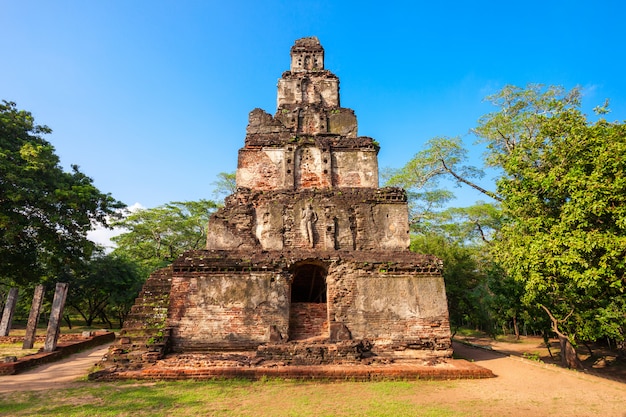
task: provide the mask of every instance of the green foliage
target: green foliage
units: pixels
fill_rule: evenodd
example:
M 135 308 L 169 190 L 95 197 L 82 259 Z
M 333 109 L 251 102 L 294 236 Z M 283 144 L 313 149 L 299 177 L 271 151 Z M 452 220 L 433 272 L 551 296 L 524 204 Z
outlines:
M 548 309 L 561 329 L 573 340 L 595 340 L 604 336 L 624 341 L 626 326 L 626 280 L 624 276 L 626 253 L 626 129 L 623 124 L 602 120 L 592 123 L 577 109 L 561 103 L 570 103 L 572 93 L 556 98 L 549 94 L 545 100 L 554 103 L 553 110 L 534 115 L 532 135 L 520 135 L 505 159 L 492 158 L 500 163 L 505 175 L 498 181 L 498 190 L 504 199 L 503 212 L 510 219 L 502 229 L 502 237 L 493 251 L 507 273 L 525 284 L 524 301 L 529 305 L 541 305 Z
M 216 200 L 220 200 L 226 196 L 230 195 L 235 193 L 237 189 L 236 180 L 236 173 L 234 172 L 226 173 L 228 172 L 221 172 L 217 175 L 217 179 L 211 184 L 214 186 L 213 194 Z
M 451 208 L 438 212 L 432 212 L 428 227 L 414 228 L 415 233 L 412 237 L 411 250 L 416 252 L 434 254 L 443 260 L 444 267 L 443 271 L 452 326 L 469 326 L 486 331 L 492 335 L 497 328 L 508 327 L 510 320 L 515 325 L 524 309 L 504 307 L 503 304 L 519 305 L 519 294 L 509 291 L 509 287 L 501 285 L 506 280 L 506 276 L 493 261 L 490 251 L 492 241 L 497 238 L 502 219 L 501 211 L 497 205 L 477 201 L 475 205 L 463 208 Z
M 135 263 L 115 255 L 110 254 L 96 257 L 87 263 L 82 271 L 73 278 L 70 282 L 67 300 L 67 306 L 79 313 L 85 321 L 87 326 L 91 326 L 94 320 L 98 318 L 108 324 L 109 328 L 113 327 L 112 320 L 116 320 L 115 325 L 121 328 L 126 317 L 144 281 L 143 277 Z
M 427 142 L 424 149 L 416 154 L 404 167 L 399 170 L 389 179 L 388 184 L 402 187 L 408 190 L 416 191 L 421 190 L 430 191 L 437 190 L 440 194 L 444 191 L 436 189 L 440 179 L 450 175 L 458 184 L 468 185 L 497 200 L 498 196 L 492 192 L 484 189 L 470 180 L 480 178 L 484 175 L 483 171 L 472 166 L 464 165 L 467 159 L 467 151 L 464 147 L 460 138 L 436 137 Z M 442 193 L 446 197 L 440 201 L 444 204 L 451 198 L 451 194 Z
M 471 324 L 477 327 L 484 327 L 486 313 L 483 309 L 484 304 L 480 302 L 480 292 L 479 288 L 484 280 L 484 272 L 480 270 L 476 247 L 466 246 L 456 241 L 451 240 L 440 234 L 434 233 L 419 235 L 413 235 L 411 242 L 411 248 L 412 252 L 433 254 L 443 260 L 443 274 L 446 286 L 446 292 L 451 323 L 457 327 L 463 324 Z
M 536 154 L 532 148 L 542 142 L 541 125 L 548 118 L 561 113 L 576 109 L 580 106 L 580 92 L 578 88 L 567 92 L 561 87 L 555 86 L 545 87 L 539 84 L 531 84 L 524 88 L 513 86 L 506 86 L 498 93 L 485 98 L 500 110 L 480 117 L 477 127 L 473 131 L 479 138 L 479 142 L 485 143 L 489 151 L 485 161 L 487 165 L 500 168 L 509 163 L 508 158 L 515 153 L 518 157 L 526 151 L 531 151 L 523 159 L 528 163 L 533 163 Z
M 541 358 L 540 353 L 532 352 L 534 353 L 528 352 L 524 352 L 522 355 L 523 358 L 533 361 L 537 362 L 541 362 Z
M 111 239 L 118 245 L 113 253 L 122 257 L 136 262 L 142 269 L 145 276 L 156 269 L 168 265 L 186 250 L 200 249 L 205 247 L 206 241 L 206 229 L 210 216 L 217 207 L 215 202 L 208 200 L 201 200 L 189 202 L 174 202 L 151 209 L 143 209 L 129 214 L 114 225 L 128 231 Z
M 488 148 L 485 165 L 496 169 L 499 174 L 493 191 L 485 190 L 472 182 L 481 172 L 464 165 L 466 152 L 458 138 L 435 138 L 390 180 L 391 184 L 404 186 L 415 192 L 409 195 L 420 199 L 423 209 L 412 231 L 423 234 L 436 233 L 451 241 L 483 245 L 473 255 L 477 261 L 490 263 L 491 267 L 483 268 L 485 280 L 477 287 L 485 292 L 476 299 L 488 307 L 493 316 L 532 323 L 539 328 L 545 328 L 548 319 L 554 332 L 571 340 L 595 340 L 604 336 L 622 342 L 626 336 L 626 279 L 624 275 L 626 260 L 626 130 L 623 124 L 602 119 L 592 123 L 580 110 L 580 90 L 530 85 L 525 88 L 510 86 L 488 98 L 499 110 L 482 117 L 473 131 Z M 498 202 L 498 206 L 480 205 L 469 208 L 434 211 L 424 191 L 436 190 L 438 180 L 443 176 L 473 187 Z M 445 253 L 441 256 L 464 268 L 469 266 Z M 446 203 L 443 193 L 430 199 L 442 206 Z M 609 112 L 607 103 L 595 109 L 600 116 Z M 456 273 L 454 279 L 462 287 L 469 283 Z M 455 292 L 455 285 L 448 276 L 447 283 Z
M 17 109 L 15 103 L 4 101 L 0 105 L 0 260 L 0 280 L 7 284 L 30 285 L 40 282 L 45 282 L 47 278 L 62 280 L 85 259 L 89 258 L 96 246 L 85 237 L 95 224 L 107 225 L 107 218 L 124 205 L 107 194 L 102 194 L 92 183 L 92 179 L 83 174 L 75 164 L 70 172 L 63 171 L 52 145 L 41 137 L 52 132 L 47 126 L 37 125 L 29 112 Z

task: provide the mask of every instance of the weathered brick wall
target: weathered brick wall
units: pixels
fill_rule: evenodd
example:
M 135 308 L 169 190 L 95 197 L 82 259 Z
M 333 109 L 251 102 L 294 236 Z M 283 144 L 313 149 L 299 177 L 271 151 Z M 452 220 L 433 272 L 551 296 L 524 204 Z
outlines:
M 324 337 L 328 338 L 328 316 L 327 303 L 292 303 L 290 311 L 289 328 L 289 340 L 299 340 L 317 337 Z
M 326 188 L 378 188 L 378 174 L 377 149 L 368 143 L 358 144 L 356 149 L 344 148 L 331 148 L 321 149 L 313 143 L 296 143 L 286 144 L 279 146 L 259 148 L 243 148 L 239 150 L 238 165 L 236 180 L 238 186 L 255 190 L 272 190 Z
M 443 278 L 436 274 L 413 274 L 409 272 L 394 272 L 386 270 L 382 264 L 377 270 L 367 270 L 353 263 L 335 263 L 329 269 L 327 280 L 330 321 L 343 323 L 348 328 L 355 339 L 368 339 L 373 342 L 375 349 L 408 356 L 433 355 L 447 356 L 451 354 L 449 319 Z
M 334 257 L 330 251 L 316 261 L 328 265 L 327 284 L 327 303 L 289 303 L 292 265 L 302 263 L 303 253 L 292 252 L 293 259 L 283 257 L 284 252 L 250 252 L 248 260 L 244 251 L 232 257 L 222 257 L 223 253 L 196 251 L 175 263 L 167 325 L 172 328 L 171 341 L 173 350 L 233 349 L 252 348 L 269 341 L 270 327 L 274 326 L 283 337 L 298 340 L 316 337 L 329 338 L 329 326 L 335 322 L 345 325 L 354 340 L 368 339 L 374 344 L 374 352 L 401 356 L 416 357 L 447 356 L 451 355 L 449 322 L 443 279 L 436 259 L 409 253 L 397 253 L 395 261 L 384 261 L 386 252 L 344 252 Z
M 278 90 L 277 99 L 279 108 L 286 107 L 291 107 L 304 104 L 320 105 L 326 107 L 339 107 L 339 81 L 337 77 L 329 71 L 317 71 L 315 73 L 301 74 L 287 71 L 278 82 Z
M 335 151 L 332 155 L 332 182 L 335 187 L 365 187 L 378 188 L 378 168 L 377 151 L 374 149 L 366 149 L 364 150 L 355 150 Z
M 207 249 L 226 249 L 261 248 L 267 250 L 282 250 L 288 248 L 310 249 L 303 214 L 310 205 L 318 219 L 312 224 L 314 239 L 313 248 L 317 250 L 408 250 L 409 243 L 408 212 L 405 194 L 395 189 L 358 189 L 328 190 L 309 190 L 298 192 L 239 192 L 226 199 L 226 206 L 212 216 L 208 228 Z
M 259 344 L 269 341 L 269 326 L 275 326 L 281 334 L 287 335 L 289 322 L 289 286 L 285 279 L 274 272 L 219 272 L 210 274 L 195 273 L 173 276 L 168 323 L 172 330 L 170 342 L 173 351 L 196 350 L 216 348 L 226 349 L 253 348 Z
M 259 150 L 254 149 L 252 150 L 243 148 L 239 152 L 238 167 L 236 177 L 238 186 L 252 189 L 265 190 L 280 189 L 285 188 L 285 161 L 283 149 L 278 148 Z

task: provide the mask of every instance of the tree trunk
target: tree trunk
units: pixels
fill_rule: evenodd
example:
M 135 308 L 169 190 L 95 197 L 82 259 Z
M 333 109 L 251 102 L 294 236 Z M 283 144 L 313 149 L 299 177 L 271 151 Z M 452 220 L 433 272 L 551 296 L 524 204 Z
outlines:
M 622 357 L 626 357 L 626 341 L 623 340 L 621 341 L 616 340 L 616 350 L 618 351 L 618 355 Z
M 559 339 L 561 362 L 562 366 L 573 369 L 583 369 L 582 364 L 577 355 L 577 353 L 567 335 L 563 334 L 558 327 L 558 321 L 545 306 L 541 305 L 541 306 L 549 316 L 552 324 L 552 329 Z
M 515 336 L 515 340 L 520 340 L 520 335 L 518 323 L 516 317 L 517 316 L 513 316 L 513 324 Z
M 560 332 L 556 332 L 560 343 L 561 355 L 561 365 L 568 368 L 573 369 L 582 369 L 582 364 L 579 359 L 575 350 L 568 337 Z
M 548 351 L 551 358 L 552 359 L 554 359 L 554 357 L 551 350 L 551 344 L 550 342 L 548 333 L 545 331 L 543 333 L 543 337 L 545 345 Z
M 105 323 L 106 323 L 109 329 L 112 329 L 113 327 L 111 322 L 107 316 L 104 312 L 105 311 L 101 311 L 99 315 L 101 320 Z

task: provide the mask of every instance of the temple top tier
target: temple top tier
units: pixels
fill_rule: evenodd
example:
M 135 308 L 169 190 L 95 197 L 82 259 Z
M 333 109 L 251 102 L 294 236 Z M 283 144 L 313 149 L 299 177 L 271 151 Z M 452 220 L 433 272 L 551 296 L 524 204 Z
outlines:
M 291 56 L 291 72 L 298 72 L 324 69 L 324 50 L 317 37 L 307 37 L 296 41 L 290 52 Z
M 278 107 L 274 117 L 259 108 L 250 112 L 244 148 L 239 151 L 236 186 L 253 190 L 297 190 L 310 188 L 323 189 L 352 188 L 378 188 L 378 144 L 371 138 L 358 136 L 357 118 L 353 110 L 341 107 L 339 101 L 339 78 L 324 68 L 324 50 L 315 36 L 297 40 L 290 50 L 291 66 L 278 81 L 277 95 Z
M 340 106 L 339 93 L 339 81 L 336 75 L 324 69 L 324 50 L 319 41 L 316 37 L 308 37 L 297 40 L 290 50 L 291 60 L 290 71 L 286 71 L 278 83 L 278 110 L 290 110 L 296 107 L 311 106 L 326 108 L 336 108 Z

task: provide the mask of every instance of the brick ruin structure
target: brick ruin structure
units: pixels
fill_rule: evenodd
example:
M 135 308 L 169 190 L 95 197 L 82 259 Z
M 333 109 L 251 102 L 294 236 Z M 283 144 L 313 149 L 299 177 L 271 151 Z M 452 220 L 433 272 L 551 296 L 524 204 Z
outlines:
M 277 111 L 273 116 L 258 108 L 250 112 L 244 146 L 238 151 L 237 191 L 225 199 L 225 205 L 212 215 L 208 227 L 206 250 L 186 252 L 169 267 L 150 275 L 119 337 L 105 361 L 118 367 L 137 368 L 163 357 L 167 353 L 245 351 L 254 352 L 257 358 L 304 365 L 358 361 L 367 358 L 446 358 L 452 355 L 449 321 L 441 261 L 433 256 L 410 253 L 407 196 L 401 188 L 379 188 L 377 155 L 380 147 L 371 137 L 358 136 L 355 111 L 340 106 L 338 77 L 324 67 L 324 50 L 316 37 L 298 39 L 291 49 L 291 66 L 278 81 Z

